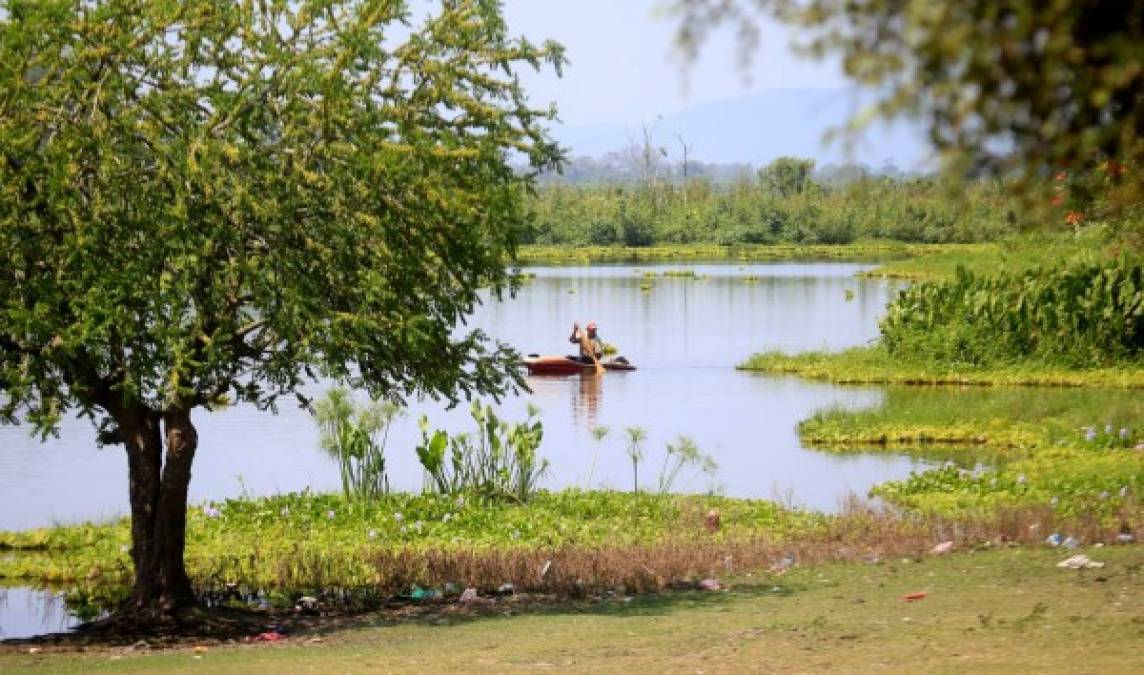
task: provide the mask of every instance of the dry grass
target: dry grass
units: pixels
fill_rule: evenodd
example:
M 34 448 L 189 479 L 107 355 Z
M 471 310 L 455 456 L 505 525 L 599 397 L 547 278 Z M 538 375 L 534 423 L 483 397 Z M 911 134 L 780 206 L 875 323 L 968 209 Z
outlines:
M 1048 507 L 1018 507 L 999 509 L 989 514 L 951 518 L 935 516 L 920 517 L 854 500 L 841 516 L 829 520 L 819 531 L 784 540 L 761 533 L 756 536 L 731 538 L 705 532 L 701 527 L 677 537 L 655 544 L 587 547 L 563 546 L 550 548 L 430 550 L 400 549 L 386 552 L 376 559 L 380 594 L 406 592 L 414 585 L 438 589 L 450 584 L 491 592 L 507 582 L 520 591 L 576 598 L 608 591 L 641 594 L 675 588 L 690 588 L 704 578 L 733 576 L 760 570 L 782 570 L 794 563 L 809 565 L 923 556 L 937 543 L 952 540 L 959 549 L 1042 543 L 1048 533 L 1063 532 L 1084 543 L 1111 542 L 1123 528 L 1138 529 L 1142 518 L 1138 507 L 1118 525 L 1092 518 L 1062 518 Z

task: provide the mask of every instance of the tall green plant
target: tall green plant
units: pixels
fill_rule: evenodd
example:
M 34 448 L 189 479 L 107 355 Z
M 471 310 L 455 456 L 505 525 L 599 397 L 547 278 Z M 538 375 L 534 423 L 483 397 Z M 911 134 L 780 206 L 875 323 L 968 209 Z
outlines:
M 660 493 L 667 493 L 671 491 L 682 470 L 686 467 L 694 467 L 697 473 L 705 473 L 709 475 L 714 475 L 718 468 L 714 458 L 701 452 L 693 439 L 686 436 L 680 436 L 675 443 L 667 443 L 664 463 L 658 481 L 658 485 Z
M 644 456 L 642 445 L 643 441 L 647 439 L 647 434 L 646 430 L 640 427 L 629 427 L 625 429 L 628 439 L 628 443 L 625 450 L 632 463 L 633 475 L 633 491 L 638 494 L 639 490 L 638 475 L 639 464 L 642 460 Z
M 370 501 L 388 492 L 389 487 L 384 450 L 391 423 L 401 411 L 395 403 L 387 401 L 372 401 L 367 404 L 355 403 L 346 389 L 336 388 L 327 392 L 325 397 L 315 403 L 314 412 L 320 431 L 319 440 L 322 449 L 339 464 L 343 494 L 348 498 Z
M 529 404 L 526 421 L 519 423 L 510 423 L 499 418 L 491 406 L 475 402 L 471 405 L 471 415 L 477 426 L 476 434 L 457 434 L 451 437 L 443 429 L 430 432 L 427 416 L 420 419 L 422 441 L 415 450 L 426 473 L 426 488 L 443 494 L 468 493 L 483 497 L 527 502 L 537 490 L 540 480 L 547 474 L 549 462 L 539 456 L 538 450 L 543 438 L 543 427 L 536 408 Z
M 593 479 L 599 453 L 599 446 L 602 441 L 609 433 L 609 428 L 605 426 L 596 426 L 591 429 L 591 432 L 594 442 L 592 459 L 587 478 L 585 487 L 590 487 Z
M 880 324 L 883 343 L 895 355 L 956 363 L 978 364 L 1033 359 L 1073 366 L 1092 366 L 1139 358 L 1144 352 L 1144 268 L 1139 261 L 1125 256 L 1115 260 L 1050 269 L 1035 269 L 1016 274 L 980 275 L 960 269 L 951 281 L 916 284 L 901 292 Z

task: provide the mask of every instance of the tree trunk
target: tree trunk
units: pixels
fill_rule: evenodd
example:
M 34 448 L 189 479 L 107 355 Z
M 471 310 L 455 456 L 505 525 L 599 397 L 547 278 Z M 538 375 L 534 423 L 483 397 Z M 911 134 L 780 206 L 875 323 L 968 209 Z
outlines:
M 159 567 L 164 601 L 172 606 L 186 605 L 195 602 L 189 579 L 185 571 L 184 558 L 188 488 L 191 477 L 191 468 L 198 441 L 197 432 L 191 421 L 189 409 L 173 408 L 164 413 L 164 426 L 166 434 L 166 456 L 162 474 L 156 538 L 159 542 Z
M 197 444 L 197 433 L 190 419 L 189 410 L 171 409 L 161 414 L 139 406 L 118 411 L 117 417 L 127 451 L 130 481 L 129 487 L 132 521 L 132 558 L 135 569 L 134 585 L 127 609 L 135 614 L 155 618 L 172 615 L 176 609 L 194 603 L 194 598 L 183 560 L 185 539 L 187 492 L 191 474 L 190 470 Z M 163 435 L 160 430 L 160 420 L 166 437 L 166 458 L 163 458 Z

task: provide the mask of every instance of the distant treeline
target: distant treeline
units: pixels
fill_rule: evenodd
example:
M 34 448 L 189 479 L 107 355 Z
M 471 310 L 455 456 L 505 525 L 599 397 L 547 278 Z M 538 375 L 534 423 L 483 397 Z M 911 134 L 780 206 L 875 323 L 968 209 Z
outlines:
M 704 177 L 668 177 L 649 171 L 635 180 L 618 183 L 574 184 L 551 183 L 541 187 L 531 203 L 536 217 L 527 241 L 534 244 L 643 246 L 670 243 L 760 244 L 781 243 L 839 244 L 870 238 L 922 243 L 967 243 L 993 240 L 1015 230 L 1017 221 L 1002 183 L 983 180 L 967 183 L 956 196 L 931 177 L 874 176 L 852 171 L 845 181 L 823 182 L 815 172 L 813 159 L 781 158 L 752 174 L 744 172 L 738 179 L 720 185 Z

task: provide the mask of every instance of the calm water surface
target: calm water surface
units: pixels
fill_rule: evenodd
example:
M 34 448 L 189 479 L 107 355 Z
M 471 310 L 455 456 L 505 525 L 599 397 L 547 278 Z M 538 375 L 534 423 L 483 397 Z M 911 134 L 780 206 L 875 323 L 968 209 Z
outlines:
M 693 477 L 675 487 L 685 491 L 717 490 L 732 496 L 777 498 L 819 509 L 834 509 L 846 495 L 934 463 L 897 455 L 835 455 L 803 448 L 796 437 L 796 423 L 825 405 L 876 406 L 884 397 L 881 388 L 850 388 L 736 371 L 733 366 L 760 349 L 838 349 L 865 343 L 876 336 L 876 322 L 894 289 L 884 281 L 854 278 L 859 265 L 831 263 L 785 264 L 656 265 L 531 268 L 537 276 L 515 299 L 483 305 L 469 323 L 527 353 L 569 353 L 574 347 L 566 342 L 573 320 L 599 322 L 601 336 L 640 367 L 636 372 L 590 376 L 529 378 L 530 392 L 504 402 L 501 415 L 522 420 L 527 402 L 540 408 L 546 434 L 541 452 L 552 462 L 547 487 L 584 486 L 629 489 L 631 473 L 621 440 L 626 426 L 648 429 L 643 484 L 655 484 L 665 443 L 685 434 L 720 464 L 715 478 Z M 126 460 L 121 448 L 96 449 L 91 425 L 82 419 L 64 422 L 59 436 L 42 443 L 22 428 L 0 427 L 0 529 L 17 529 L 113 517 L 127 512 Z M 190 491 L 192 501 L 305 489 L 336 490 L 340 484 L 335 466 L 318 451 L 314 424 L 306 412 L 285 404 L 277 416 L 244 406 L 196 416 L 201 438 Z M 391 432 L 387 453 L 391 482 L 398 490 L 419 490 L 422 473 L 412 448 L 419 435 L 416 418 L 426 413 L 434 426 L 460 431 L 472 426 L 465 406 L 450 411 L 433 402 L 415 402 Z M 0 589 L 0 639 L 69 629 L 76 622 L 55 592 L 23 588 Z M 651 291 L 640 291 L 644 271 L 692 268 L 700 279 L 655 277 Z M 593 441 L 590 430 L 599 424 L 613 430 L 600 444 Z M 309 393 L 320 394 L 324 387 L 316 384 Z
M 833 509 L 848 492 L 864 493 L 872 484 L 901 475 L 925 463 L 905 457 L 878 455 L 837 456 L 803 448 L 796 437 L 795 423 L 825 405 L 873 406 L 882 399 L 880 388 L 849 388 L 735 371 L 733 366 L 760 349 L 837 349 L 865 343 L 876 336 L 876 322 L 894 289 L 885 281 L 853 277 L 860 265 L 832 263 L 783 263 L 779 264 L 645 265 L 531 268 L 537 277 L 514 299 L 482 305 L 470 323 L 526 353 L 566 353 L 574 348 L 566 342 L 573 320 L 598 322 L 602 339 L 616 345 L 640 370 L 595 377 L 529 378 L 532 392 L 504 402 L 502 417 L 523 419 L 526 401 L 540 408 L 546 436 L 541 451 L 553 464 L 547 487 L 588 486 L 628 487 L 631 473 L 621 443 L 623 427 L 640 426 L 648 430 L 646 481 L 654 483 L 666 441 L 688 434 L 720 464 L 717 476 L 696 478 L 676 488 L 696 492 L 718 489 L 731 496 L 778 497 L 818 509 Z M 20 427 L 0 427 L 0 529 L 17 529 L 113 517 L 127 511 L 126 461 L 121 447 L 96 449 L 91 425 L 83 419 L 64 422 L 59 436 L 42 443 Z M 286 402 L 277 416 L 245 405 L 214 413 L 198 412 L 199 444 L 190 499 L 199 500 L 304 489 L 329 490 L 339 487 L 337 469 L 317 449 L 315 426 L 307 413 Z M 413 451 L 419 415 L 428 414 L 433 425 L 457 431 L 470 427 L 466 406 L 450 411 L 433 402 L 412 402 L 408 414 L 393 427 L 387 451 L 391 482 L 397 489 L 418 490 L 422 476 Z M 692 268 L 700 278 L 655 277 L 651 291 L 641 291 L 642 272 Z M 599 424 L 613 430 L 601 444 L 593 441 L 589 430 Z
M 81 621 L 68 610 L 63 600 L 63 594 L 55 591 L 18 587 L 9 588 L 0 586 L 0 640 L 26 637 L 48 633 L 64 632 L 77 626 Z

